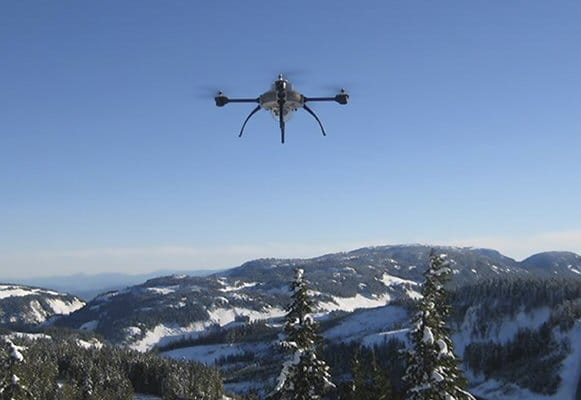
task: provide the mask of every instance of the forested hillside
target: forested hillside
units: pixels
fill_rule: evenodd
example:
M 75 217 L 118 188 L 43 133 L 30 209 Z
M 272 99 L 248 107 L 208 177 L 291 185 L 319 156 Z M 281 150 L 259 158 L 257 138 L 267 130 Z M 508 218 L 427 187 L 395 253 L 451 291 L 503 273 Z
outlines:
M 216 370 L 191 361 L 179 361 L 161 357 L 152 353 L 141 353 L 104 344 L 94 337 L 79 333 L 51 329 L 44 334 L 13 334 L 5 333 L 0 339 L 0 365 L 4 366 L 0 378 L 7 387 L 16 381 L 21 389 L 15 389 L 16 399 L 54 400 L 103 399 L 130 400 L 137 393 L 154 395 L 169 399 L 178 399 L 191 398 L 213 400 L 223 399 L 223 389 L 221 377 Z M 18 356 L 13 360 L 16 352 Z

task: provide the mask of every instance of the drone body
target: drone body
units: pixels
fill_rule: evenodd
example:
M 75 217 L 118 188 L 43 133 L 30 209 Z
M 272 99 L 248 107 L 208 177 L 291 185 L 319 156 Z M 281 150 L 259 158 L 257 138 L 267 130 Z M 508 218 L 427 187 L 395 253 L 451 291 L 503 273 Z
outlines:
M 281 73 L 273 83 L 271 89 L 256 98 L 244 98 L 232 99 L 219 92 L 215 98 L 216 106 L 221 107 L 229 103 L 258 103 L 245 120 L 238 136 L 241 137 L 247 123 L 252 116 L 261 109 L 269 111 L 279 122 L 281 133 L 281 142 L 285 143 L 285 122 L 292 113 L 302 108 L 310 114 L 318 123 L 323 135 L 327 135 L 320 120 L 311 108 L 305 103 L 320 101 L 334 101 L 343 105 L 347 104 L 349 96 L 343 88 L 340 93 L 333 97 L 306 97 L 293 89 L 293 87 L 287 79 L 285 79 Z

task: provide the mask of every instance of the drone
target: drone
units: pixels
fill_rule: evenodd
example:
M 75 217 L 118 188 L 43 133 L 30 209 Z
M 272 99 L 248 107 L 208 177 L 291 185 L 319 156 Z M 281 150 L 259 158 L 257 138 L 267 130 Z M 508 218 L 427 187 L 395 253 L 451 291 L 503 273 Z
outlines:
M 302 108 L 316 120 L 324 137 L 326 132 L 319 118 L 311 108 L 306 103 L 317 102 L 334 101 L 342 105 L 346 105 L 350 95 L 342 88 L 339 93 L 332 97 L 307 97 L 300 93 L 294 90 L 290 82 L 281 74 L 273 83 L 270 90 L 262 94 L 256 98 L 230 98 L 226 96 L 220 91 L 215 98 L 216 106 L 222 107 L 229 103 L 259 103 L 250 113 L 244 121 L 238 137 L 242 137 L 246 125 L 253 115 L 261 109 L 269 111 L 279 122 L 281 134 L 281 143 L 285 143 L 285 123 L 292 113 Z

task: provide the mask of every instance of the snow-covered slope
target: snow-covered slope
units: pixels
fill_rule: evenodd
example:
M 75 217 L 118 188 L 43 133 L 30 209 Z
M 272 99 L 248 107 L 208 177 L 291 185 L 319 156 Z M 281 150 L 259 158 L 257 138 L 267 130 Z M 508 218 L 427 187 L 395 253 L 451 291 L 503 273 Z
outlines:
M 67 315 L 83 307 L 86 303 L 74 296 L 45 289 L 21 285 L 9 284 L 0 284 L 0 326 L 11 328 L 18 328 L 34 326 L 45 322 L 52 317 L 58 315 Z
M 536 393 L 513 383 L 496 379 L 485 379 L 480 375 L 469 374 L 473 385 L 472 392 L 486 399 L 511 400 L 546 400 L 575 399 L 577 388 L 581 378 L 581 320 L 577 320 L 572 329 L 563 332 L 555 328 L 554 334 L 558 341 L 566 341 L 570 346 L 570 350 L 559 365 L 559 376 L 561 380 L 555 393 L 548 395 Z M 502 334 L 492 333 L 487 339 L 496 342 L 505 342 L 516 338 L 515 321 L 506 318 L 503 322 L 495 324 L 494 331 Z M 541 321 L 547 313 L 545 308 L 520 314 L 516 323 L 522 329 L 527 329 L 538 330 Z M 463 331 L 454 336 L 457 349 L 461 349 L 466 342 L 465 338 L 460 337 L 467 332 Z M 486 339 L 482 337 L 478 340 Z

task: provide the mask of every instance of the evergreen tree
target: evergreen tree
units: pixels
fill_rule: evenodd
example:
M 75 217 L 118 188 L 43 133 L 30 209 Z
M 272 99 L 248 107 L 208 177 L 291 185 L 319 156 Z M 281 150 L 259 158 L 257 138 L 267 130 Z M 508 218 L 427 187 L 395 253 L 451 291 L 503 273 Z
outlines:
M 376 400 L 388 400 L 392 399 L 393 393 L 390 381 L 388 376 L 385 370 L 379 366 L 376 357 L 375 352 L 372 353 L 371 370 L 371 392 L 373 395 L 372 397 Z
M 362 355 L 358 350 L 353 354 L 351 374 L 352 376 L 352 382 L 346 396 L 348 400 L 367 400 L 371 399 L 378 400 L 391 400 L 393 396 L 390 380 L 389 381 L 387 371 L 378 364 L 375 352 L 371 352 L 368 357 L 362 359 Z M 370 362 L 367 362 L 369 358 Z
M 424 275 L 426 279 L 422 289 L 422 296 L 412 328 L 411 335 L 413 347 L 409 354 L 409 364 L 404 378 L 408 386 L 407 399 L 412 400 L 474 400 L 474 397 L 465 390 L 466 382 L 462 375 L 458 361 L 453 352 L 453 344 L 449 336 L 449 332 L 445 325 L 445 320 L 451 310 L 447 303 L 444 283 L 451 272 L 445 255 L 431 255 L 428 269 Z
M 318 348 L 321 341 L 318 331 L 318 327 L 312 315 L 313 303 L 309 296 L 303 269 L 295 269 L 295 278 L 291 285 L 292 294 L 291 303 L 288 308 L 284 328 L 286 339 L 282 343 L 283 349 L 290 354 L 284 363 L 275 388 L 270 397 L 283 400 L 315 400 L 323 398 L 325 392 L 334 386 L 330 379 L 329 367 L 318 356 Z
M 6 338 L 4 340 L 4 348 L 6 349 L 7 355 L 3 361 L 3 375 L 0 384 L 0 400 L 11 400 L 32 399 L 32 395 L 26 386 L 23 385 L 20 378 L 17 373 L 17 365 L 23 362 L 24 358 L 22 354 L 24 347 L 15 345 L 10 339 Z
M 352 368 L 351 372 L 352 376 L 352 381 L 348 398 L 351 400 L 365 400 L 369 398 L 369 391 L 366 373 L 361 361 L 361 357 L 359 351 L 356 351 L 353 356 L 352 363 Z

